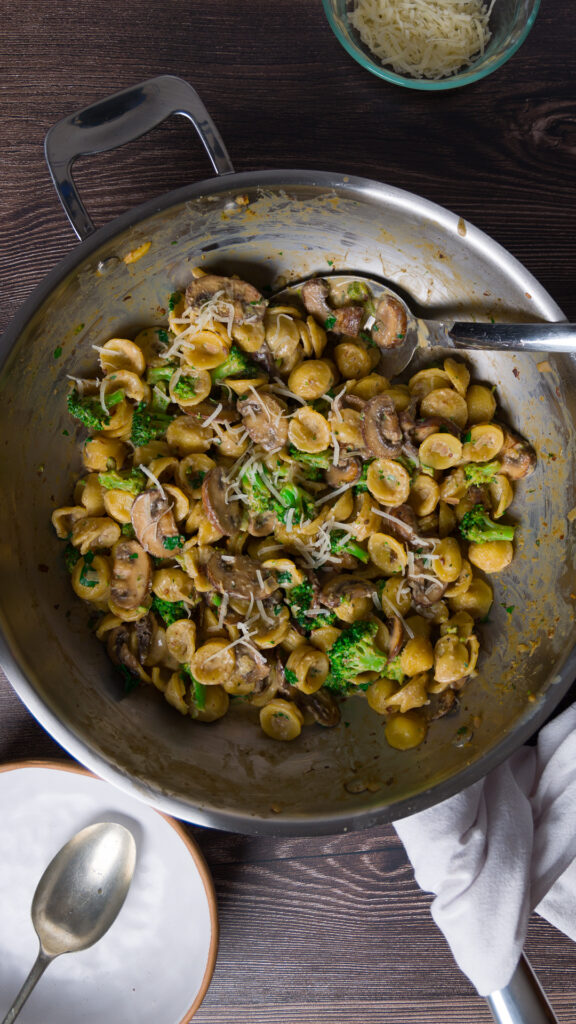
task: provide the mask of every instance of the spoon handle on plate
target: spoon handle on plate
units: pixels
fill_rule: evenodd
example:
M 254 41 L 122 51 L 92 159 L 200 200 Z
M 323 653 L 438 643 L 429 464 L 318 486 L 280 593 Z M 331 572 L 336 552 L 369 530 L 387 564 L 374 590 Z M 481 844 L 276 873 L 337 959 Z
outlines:
M 8 1012 L 0 1024 L 11 1024 L 19 1014 L 25 1003 L 35 986 L 47 967 L 55 957 L 48 956 L 41 948 L 34 964 Z
M 456 322 L 451 325 L 444 325 L 449 344 L 459 348 L 539 352 L 546 351 L 565 353 L 576 351 L 576 325 L 564 322 L 533 324 L 511 324 L 468 322 Z

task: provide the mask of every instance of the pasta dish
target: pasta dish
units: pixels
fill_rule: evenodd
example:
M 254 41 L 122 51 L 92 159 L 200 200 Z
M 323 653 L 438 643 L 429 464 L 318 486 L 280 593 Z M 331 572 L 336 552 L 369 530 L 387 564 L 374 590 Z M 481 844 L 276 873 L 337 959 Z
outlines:
M 95 632 L 122 676 L 125 689 L 154 686 L 178 712 L 202 722 L 215 722 L 241 701 L 249 705 L 267 736 L 294 741 L 307 725 L 338 726 L 345 697 L 363 698 L 381 719 L 387 743 L 402 751 L 422 744 L 432 720 L 457 710 L 460 690 L 476 675 L 479 653 L 478 622 L 486 618 L 494 597 L 489 578 L 511 564 L 515 526 L 502 521 L 514 497 L 514 480 L 532 473 L 536 460 L 533 447 L 500 419 L 493 387 L 472 381 L 465 362 L 449 358 L 413 374 L 406 383 L 390 382 L 383 373 L 386 349 L 402 341 L 402 323 L 392 298 L 377 299 L 363 281 L 353 280 L 344 290 L 332 289 L 329 278 L 315 278 L 270 302 L 249 282 L 198 271 L 184 291 L 171 294 L 164 327 L 148 326 L 132 338 L 112 337 L 97 348 L 99 367 L 92 379 L 73 380 L 67 409 L 83 428 L 81 474 L 69 504 L 53 511 L 53 526 L 63 542 L 73 590 L 95 613 Z

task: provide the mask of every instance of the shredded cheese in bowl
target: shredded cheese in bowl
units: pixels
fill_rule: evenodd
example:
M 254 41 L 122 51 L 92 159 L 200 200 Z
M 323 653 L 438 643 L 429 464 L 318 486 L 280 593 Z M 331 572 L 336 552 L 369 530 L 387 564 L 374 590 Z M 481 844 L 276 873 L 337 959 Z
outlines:
M 398 74 L 419 78 L 438 79 L 449 77 L 482 55 L 491 37 L 489 19 L 495 0 L 491 0 L 489 8 L 482 0 L 357 0 L 355 7 L 349 14 L 349 22 L 359 34 L 362 41 L 383 65 L 389 65 Z

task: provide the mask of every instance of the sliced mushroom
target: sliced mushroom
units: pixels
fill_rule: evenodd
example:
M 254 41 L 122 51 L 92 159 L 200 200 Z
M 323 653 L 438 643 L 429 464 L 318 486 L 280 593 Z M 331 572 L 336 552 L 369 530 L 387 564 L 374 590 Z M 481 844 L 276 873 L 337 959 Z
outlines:
M 385 531 L 400 540 L 410 545 L 416 544 L 419 540 L 417 529 L 417 518 L 411 506 L 403 504 L 390 510 L 390 517 L 385 520 Z
M 350 408 L 362 412 L 368 400 L 357 395 L 346 393 L 342 398 L 340 404 L 342 408 Z
M 431 701 L 432 707 L 429 716 L 429 720 L 435 720 L 445 716 L 450 713 L 458 710 L 459 704 L 456 694 L 453 688 L 449 687 L 437 696 L 433 696 Z
M 134 624 L 133 630 L 136 641 L 136 651 L 139 662 L 144 664 L 149 656 L 152 648 L 156 626 L 154 618 L 151 614 L 147 615 L 137 620 Z
M 254 648 L 239 644 L 236 648 L 236 664 L 234 674 L 243 681 L 254 686 L 256 689 L 260 690 L 264 688 L 264 682 L 268 677 L 270 673 L 270 666 L 264 656 Z
M 286 406 L 273 395 L 253 389 L 248 395 L 238 401 L 237 407 L 242 416 L 245 428 L 252 440 L 268 451 L 276 450 L 286 444 L 288 437 L 288 421 L 285 417 Z
M 240 529 L 242 516 L 241 507 L 239 500 L 227 501 L 227 494 L 228 486 L 221 467 L 215 467 L 208 472 L 202 483 L 201 493 L 203 506 L 207 517 L 211 524 L 222 533 L 228 536 L 235 534 Z
M 395 615 L 386 620 L 386 625 L 389 631 L 388 656 L 391 659 L 395 658 L 401 649 L 403 640 L 403 629 L 401 621 L 399 617 Z
M 366 316 L 364 308 L 358 305 L 349 305 L 338 307 L 331 307 L 328 301 L 330 290 L 327 280 L 320 278 L 314 278 L 304 283 L 301 293 L 302 300 L 308 312 L 313 316 L 324 326 L 335 334 L 340 335 L 357 336 Z
M 276 514 L 272 511 L 255 514 L 251 513 L 248 522 L 247 531 L 251 536 L 260 537 L 269 536 L 274 530 L 278 522 Z
M 350 457 L 341 461 L 336 465 L 331 465 L 325 474 L 326 482 L 331 486 L 336 488 L 345 484 L 353 483 L 360 479 L 362 468 L 362 464 L 359 458 L 355 457 Z
M 132 652 L 129 645 L 130 637 L 128 629 L 123 625 L 109 632 L 107 643 L 107 649 L 109 656 L 114 664 L 123 666 L 129 671 L 131 675 L 138 679 L 146 679 L 148 678 L 143 667 Z
M 267 303 L 259 291 L 250 284 L 239 279 L 212 274 L 206 274 L 192 281 L 186 289 L 186 304 L 198 312 L 207 303 L 220 299 L 223 306 L 233 306 L 233 323 L 238 324 L 251 324 L 259 322 L 263 319 Z
M 531 475 L 535 470 L 537 462 L 537 456 L 533 447 L 520 435 L 507 426 L 499 424 L 504 434 L 504 443 L 497 457 L 501 464 L 500 472 L 512 479 L 519 479 Z
M 341 714 L 339 706 L 332 694 L 327 689 L 321 689 L 312 694 L 308 694 L 298 691 L 294 694 L 295 701 L 302 711 L 306 711 L 310 712 L 318 724 L 328 728 L 336 727 L 339 723 L 341 718 Z
M 359 578 L 349 575 L 340 575 L 328 582 L 322 587 L 318 596 L 318 603 L 331 609 L 337 608 L 345 597 L 352 601 L 364 598 L 371 598 L 375 590 L 375 586 L 372 581 Z
M 375 314 L 375 322 L 371 329 L 372 338 L 381 349 L 388 350 L 398 347 L 404 342 L 408 326 L 406 310 L 403 304 L 397 299 L 390 295 L 384 295 L 377 304 Z
M 269 376 L 278 371 L 276 364 L 274 355 L 266 340 L 264 341 L 260 347 L 254 352 L 250 353 L 252 359 L 258 363 L 265 371 Z
M 163 558 L 169 557 L 170 547 L 165 545 L 164 541 L 168 538 L 173 538 L 179 534 L 172 511 L 172 502 L 156 488 L 152 488 L 145 491 L 136 498 L 132 506 L 131 515 L 131 521 L 138 540 L 146 552 L 156 557 Z
M 371 454 L 378 458 L 396 458 L 401 452 L 403 440 L 403 435 L 399 422 L 398 415 L 390 395 L 380 394 L 375 396 L 367 402 L 363 410 L 362 431 L 365 443 Z
M 438 432 L 449 433 L 455 436 L 459 437 L 461 432 L 458 426 L 453 421 L 440 416 L 432 416 L 416 420 L 410 433 L 411 439 L 418 446 L 430 435 Z
M 134 539 L 123 539 L 118 541 L 112 550 L 113 556 L 113 563 L 110 589 L 112 601 L 122 609 L 132 610 L 137 608 L 143 604 L 151 586 L 152 568 L 150 559 L 144 548 Z
M 255 600 L 264 599 L 272 595 L 278 588 L 277 578 L 274 574 L 262 567 L 261 563 L 247 556 L 240 555 L 234 556 L 224 554 L 216 550 L 209 558 L 206 568 L 207 575 L 215 589 L 220 593 L 227 593 L 233 596 L 244 598 L 248 600 L 253 596 Z
M 408 571 L 406 579 L 413 596 L 413 604 L 422 607 L 430 607 L 440 601 L 443 596 L 448 584 L 443 582 L 432 576 L 431 572 L 424 564 L 423 559 L 415 559 L 413 572 Z

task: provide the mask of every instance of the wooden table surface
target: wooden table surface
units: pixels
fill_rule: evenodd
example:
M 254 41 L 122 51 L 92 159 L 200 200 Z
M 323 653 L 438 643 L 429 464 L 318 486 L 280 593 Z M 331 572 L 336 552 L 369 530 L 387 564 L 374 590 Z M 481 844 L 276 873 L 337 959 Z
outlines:
M 196 87 L 223 136 L 237 170 L 300 167 L 359 174 L 406 189 L 443 204 L 486 231 L 522 261 L 550 292 L 571 320 L 576 322 L 576 98 L 576 22 L 572 0 L 544 0 L 535 26 L 520 52 L 493 76 L 465 89 L 430 95 L 386 85 L 360 68 L 338 44 L 327 26 L 320 0 L 141 0 L 137 5 L 95 0 L 2 0 L 0 24 L 0 183 L 0 331 L 34 286 L 75 244 L 57 200 L 42 157 L 44 133 L 63 115 L 140 80 L 167 73 L 183 76 Z M 296 839 L 250 838 L 198 828 L 191 829 L 211 868 L 217 888 L 221 931 L 219 957 L 212 985 L 195 1019 L 200 1024 L 449 1024 L 480 1024 L 491 1019 L 488 1009 L 456 967 L 444 939 L 429 916 L 430 897 L 419 890 L 402 847 L 391 825 L 351 835 Z M 176 118 L 124 150 L 79 162 L 77 180 L 98 225 L 148 198 L 210 175 L 208 161 L 185 122 Z M 561 1022 L 576 1022 L 576 950 L 572 942 L 536 916 L 530 923 L 527 951 Z M 28 757 L 67 757 L 35 721 L 0 675 L 0 763 Z

